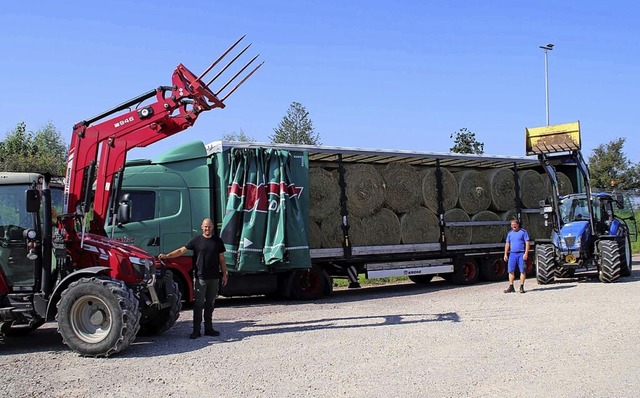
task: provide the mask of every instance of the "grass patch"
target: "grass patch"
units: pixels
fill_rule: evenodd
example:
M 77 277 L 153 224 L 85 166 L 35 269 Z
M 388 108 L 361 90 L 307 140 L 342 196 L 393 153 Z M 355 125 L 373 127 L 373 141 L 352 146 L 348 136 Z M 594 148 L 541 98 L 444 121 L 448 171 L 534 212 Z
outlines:
M 370 279 L 366 279 L 364 275 L 360 274 L 358 277 L 358 281 L 361 286 L 372 286 L 408 282 L 409 278 L 404 276 L 396 277 L 390 277 Z M 333 278 L 333 287 L 335 288 L 348 287 L 349 283 L 348 279 L 343 279 Z

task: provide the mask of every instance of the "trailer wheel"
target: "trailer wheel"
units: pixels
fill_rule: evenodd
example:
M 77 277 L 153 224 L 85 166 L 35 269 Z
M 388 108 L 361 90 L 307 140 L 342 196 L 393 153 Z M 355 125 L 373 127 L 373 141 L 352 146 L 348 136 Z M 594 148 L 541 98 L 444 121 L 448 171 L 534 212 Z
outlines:
M 290 297 L 296 300 L 315 300 L 325 295 L 331 294 L 331 279 L 323 269 L 316 265 L 312 265 L 311 269 L 305 270 L 297 270 L 292 273 L 288 282 Z
M 480 275 L 483 280 L 490 281 L 501 281 L 506 279 L 508 274 L 507 269 L 507 264 L 501 256 L 494 256 L 486 259 L 482 262 L 480 270 Z
M 430 283 L 434 276 L 435 275 L 410 275 L 408 278 L 413 282 L 417 284 L 426 284 Z
M 624 235 L 622 235 L 619 245 L 622 255 L 621 262 L 621 277 L 627 277 L 631 275 L 632 267 L 632 262 L 631 243 L 630 238 L 625 228 L 624 230 Z
M 155 335 L 160 334 L 174 326 L 175 323 L 179 317 L 179 313 L 181 309 L 182 303 L 181 293 L 178 284 L 174 281 L 172 272 L 167 270 L 160 287 L 159 296 L 162 302 L 166 307 L 158 310 L 156 307 L 143 307 L 139 335 Z
M 536 244 L 535 256 L 536 274 L 537 283 L 542 285 L 549 284 L 554 282 L 555 270 L 554 248 L 552 244 Z
M 139 328 L 140 314 L 138 307 L 138 301 L 131 290 L 121 281 L 106 278 L 92 277 L 82 278 L 73 282 L 64 290 L 58 303 L 56 319 L 58 323 L 58 331 L 62 337 L 64 343 L 83 356 L 106 357 L 119 352 L 126 348 L 134 341 Z
M 454 268 L 454 272 L 451 279 L 454 284 L 463 285 L 468 285 L 476 283 L 478 281 L 480 272 L 477 262 L 471 258 L 465 257 L 458 261 L 457 260 Z
M 614 241 L 600 241 L 600 253 L 599 276 L 600 281 L 606 283 L 611 283 L 615 282 L 620 278 L 621 272 L 621 262 L 620 249 L 618 243 Z

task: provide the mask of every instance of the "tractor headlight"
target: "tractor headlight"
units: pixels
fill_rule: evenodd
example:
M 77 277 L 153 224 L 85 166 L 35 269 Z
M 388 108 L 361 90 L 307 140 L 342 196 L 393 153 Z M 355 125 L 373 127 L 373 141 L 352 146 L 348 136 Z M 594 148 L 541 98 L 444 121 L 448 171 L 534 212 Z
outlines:
M 133 267 L 135 275 L 140 278 L 147 280 L 151 278 L 152 270 L 156 269 L 153 261 L 149 259 L 142 258 L 136 257 L 128 257 Z

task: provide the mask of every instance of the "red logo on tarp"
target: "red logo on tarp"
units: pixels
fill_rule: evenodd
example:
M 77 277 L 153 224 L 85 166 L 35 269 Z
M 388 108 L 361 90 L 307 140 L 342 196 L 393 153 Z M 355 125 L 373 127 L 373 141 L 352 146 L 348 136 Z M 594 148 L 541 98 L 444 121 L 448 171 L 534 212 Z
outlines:
M 279 209 L 278 198 L 283 193 L 291 199 L 299 198 L 304 188 L 298 187 L 294 184 L 290 184 L 271 182 L 267 184 L 255 185 L 257 184 L 248 183 L 242 186 L 234 182 L 228 189 L 228 194 L 244 199 L 244 210 L 255 210 L 265 212 L 269 210 L 275 210 Z M 270 203 L 275 201 L 275 206 Z M 271 197 L 276 195 L 276 198 Z

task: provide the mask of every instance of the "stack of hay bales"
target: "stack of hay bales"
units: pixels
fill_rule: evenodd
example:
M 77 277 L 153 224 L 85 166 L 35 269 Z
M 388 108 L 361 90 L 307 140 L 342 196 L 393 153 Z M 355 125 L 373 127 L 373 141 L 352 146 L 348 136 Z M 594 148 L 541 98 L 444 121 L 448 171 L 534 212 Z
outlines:
M 356 163 L 346 165 L 344 177 L 347 202 L 350 244 L 354 246 L 434 243 L 440 242 L 440 219 L 438 215 L 437 169 L 433 166 L 418 169 L 403 163 L 391 163 L 385 166 L 374 166 L 370 164 Z M 513 170 L 506 168 L 479 171 L 471 169 L 453 172 L 442 166 L 440 170 L 442 180 L 445 235 L 448 245 L 459 245 L 503 242 L 509 227 L 506 222 L 516 217 L 515 176 Z M 337 171 L 314 167 L 310 168 L 310 223 L 311 246 L 329 248 L 343 247 L 343 218 L 340 212 L 340 190 Z M 548 196 L 548 187 L 542 174 L 532 170 L 525 170 L 518 173 L 521 200 L 524 208 L 539 208 L 539 201 Z M 532 236 L 541 237 L 546 236 L 546 230 L 539 232 L 540 222 L 528 213 L 521 212 L 522 224 Z M 447 222 L 489 222 L 495 225 L 447 226 Z M 504 225 L 494 223 L 503 221 Z

